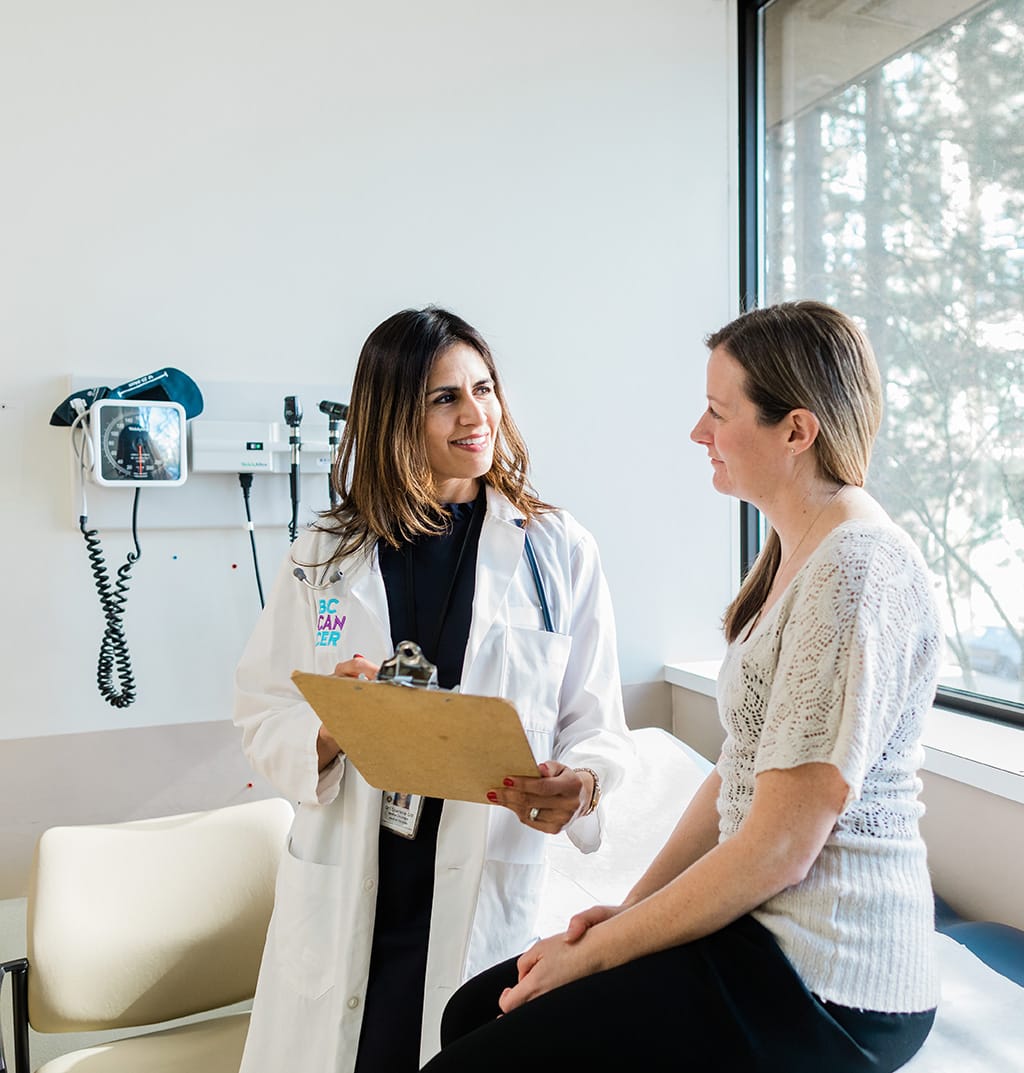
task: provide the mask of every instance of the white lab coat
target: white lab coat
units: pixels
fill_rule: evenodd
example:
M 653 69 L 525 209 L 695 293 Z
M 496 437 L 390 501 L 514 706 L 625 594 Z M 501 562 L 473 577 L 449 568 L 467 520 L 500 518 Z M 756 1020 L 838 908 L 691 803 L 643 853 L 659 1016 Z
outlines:
M 298 538 L 237 668 L 236 720 L 248 759 L 297 809 L 283 861 L 242 1067 L 243 1073 L 351 1073 L 355 1059 L 368 972 L 376 899 L 378 834 L 382 795 L 340 758 L 318 775 L 315 743 L 320 722 L 289 680 L 292 669 L 331 674 L 337 662 L 359 653 L 376 664 L 392 654 L 387 601 L 375 549 L 341 562 L 342 579 L 316 592 L 292 576 L 297 562 L 315 582 L 334 571 L 308 565 L 325 561 L 337 539 L 311 531 Z M 466 694 L 501 695 L 515 702 L 535 756 L 597 771 L 605 794 L 614 789 L 633 750 L 624 722 L 611 603 L 593 538 L 563 511 L 541 515 L 529 527 L 556 632 L 545 632 L 536 588 L 524 552 L 524 534 L 512 505 L 488 487 L 487 510 L 479 541 L 473 612 L 460 689 Z M 544 877 L 545 835 L 523 825 L 512 812 L 499 806 L 445 801 L 438 836 L 421 1039 L 421 1063 L 439 1050 L 439 1022 L 446 1002 L 461 982 L 498 961 L 519 953 L 530 941 Z M 600 845 L 601 807 L 593 815 L 573 821 L 566 833 L 584 853 Z

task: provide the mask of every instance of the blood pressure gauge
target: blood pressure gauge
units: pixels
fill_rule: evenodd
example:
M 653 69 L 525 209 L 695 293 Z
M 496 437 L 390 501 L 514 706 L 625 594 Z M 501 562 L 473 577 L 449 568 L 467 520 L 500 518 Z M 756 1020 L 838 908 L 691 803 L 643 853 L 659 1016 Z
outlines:
M 185 446 L 185 410 L 178 402 L 138 401 L 106 398 L 94 403 L 88 412 L 93 450 L 92 478 L 99 484 L 106 486 L 176 486 L 184 483 L 187 473 Z

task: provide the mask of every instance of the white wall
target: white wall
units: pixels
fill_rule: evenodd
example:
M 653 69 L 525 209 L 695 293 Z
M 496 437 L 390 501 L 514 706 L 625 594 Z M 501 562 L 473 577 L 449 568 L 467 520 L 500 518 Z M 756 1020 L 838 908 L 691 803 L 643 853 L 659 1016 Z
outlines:
M 335 383 L 345 399 L 358 347 L 370 329 L 395 309 L 435 302 L 450 306 L 480 328 L 496 353 L 514 413 L 530 445 L 538 491 L 573 511 L 599 538 L 617 610 L 623 680 L 645 698 L 666 661 L 715 655 L 718 619 L 732 580 L 732 508 L 711 491 L 706 461 L 686 436 L 703 403 L 704 334 L 731 316 L 735 289 L 734 4 L 725 0 L 565 0 L 330 3 L 313 0 L 189 0 L 167 5 L 121 0 L 0 0 L 0 336 L 1 558 L 4 572 L 3 739 L 36 739 L 39 753 L 74 759 L 75 735 L 223 720 L 229 715 L 231 671 L 258 610 L 240 501 L 238 529 L 146 529 L 147 502 L 175 491 L 144 491 L 140 507 L 143 559 L 135 568 L 126 623 L 140 695 L 133 707 L 117 712 L 99 698 L 93 679 L 102 623 L 70 492 L 68 432 L 46 424 L 73 374 L 127 378 L 173 364 L 200 382 Z M 114 734 L 109 772 L 80 787 L 76 807 L 118 819 L 129 807 L 105 807 L 105 786 L 141 759 Z M 170 767 L 144 773 L 154 781 L 180 780 L 179 807 L 237 793 L 236 771 L 220 791 L 210 770 L 200 788 Z M 72 807 L 41 770 L 36 794 L 1 812 L 38 823 L 44 801 Z M 271 576 L 288 543 L 281 529 L 259 532 L 264 577 Z M 112 567 L 129 549 L 125 530 L 102 532 Z M 0 747 L 0 767 L 27 754 Z

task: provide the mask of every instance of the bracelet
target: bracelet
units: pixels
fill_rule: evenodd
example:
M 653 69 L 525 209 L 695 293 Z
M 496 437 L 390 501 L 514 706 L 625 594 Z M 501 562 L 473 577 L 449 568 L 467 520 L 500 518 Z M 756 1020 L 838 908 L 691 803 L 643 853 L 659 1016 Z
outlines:
M 601 795 L 601 787 L 599 778 L 596 771 L 588 767 L 573 768 L 573 770 L 578 773 L 587 772 L 593 780 L 593 788 L 589 802 L 585 809 L 579 814 L 582 816 L 587 816 L 594 812 L 598 805 Z

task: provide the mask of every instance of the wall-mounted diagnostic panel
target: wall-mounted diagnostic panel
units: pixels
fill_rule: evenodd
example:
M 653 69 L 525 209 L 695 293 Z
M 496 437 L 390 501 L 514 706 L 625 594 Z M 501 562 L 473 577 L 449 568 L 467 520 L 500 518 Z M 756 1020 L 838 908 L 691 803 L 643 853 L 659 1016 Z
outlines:
M 141 511 L 145 529 L 235 528 L 242 514 L 238 477 L 247 473 L 255 476 L 252 497 L 253 523 L 259 529 L 286 527 L 293 513 L 292 482 L 280 478 L 294 474 L 301 489 L 300 524 L 315 520 L 318 512 L 333 505 L 328 478 L 348 406 L 342 403 L 315 402 L 337 395 L 338 383 L 206 382 L 189 397 L 185 375 L 176 370 L 164 370 L 115 389 L 93 385 L 114 383 L 111 377 L 75 375 L 68 379 L 69 396 L 56 411 L 50 424 L 71 426 L 82 450 L 70 452 L 70 522 L 78 524 L 82 475 L 87 477 L 92 524 L 105 529 L 130 528 L 132 514 L 125 506 L 125 491 L 138 487 L 175 488 L 173 496 L 147 495 Z M 298 429 L 289 426 L 282 401 L 290 396 L 304 399 L 308 413 Z M 185 422 L 181 422 L 175 403 L 184 409 Z M 136 394 L 139 384 L 147 396 Z
M 192 378 L 179 370 L 168 367 L 116 386 L 87 386 L 74 391 L 52 412 L 50 425 L 69 428 L 79 494 L 78 524 L 86 545 L 88 560 L 105 622 L 97 660 L 96 684 L 103 699 L 118 709 L 132 705 L 138 695 L 123 621 L 133 568 L 143 555 L 138 528 L 138 506 L 142 487 L 175 487 L 184 484 L 187 474 L 186 421 L 203 411 L 202 393 Z M 108 493 L 120 499 L 121 515 L 129 519 L 134 547 L 112 577 L 107 565 L 98 528 L 89 522 L 87 485 L 90 481 L 106 488 L 135 488 L 129 505 L 121 492 Z

